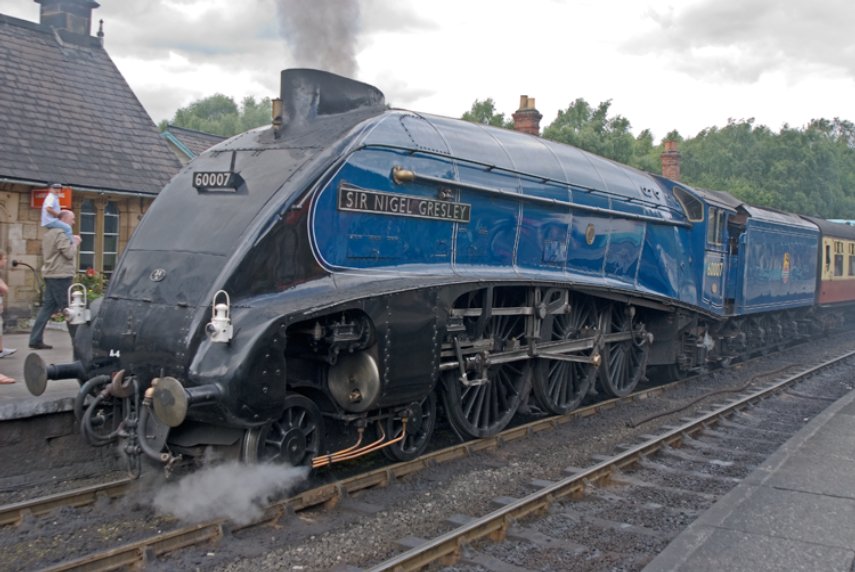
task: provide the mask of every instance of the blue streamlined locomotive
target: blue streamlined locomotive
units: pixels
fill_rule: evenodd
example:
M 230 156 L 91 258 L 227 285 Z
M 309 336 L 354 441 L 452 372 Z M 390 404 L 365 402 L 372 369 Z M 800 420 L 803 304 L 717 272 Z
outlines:
M 702 191 L 530 135 L 386 107 L 382 93 L 371 86 L 315 70 L 285 70 L 273 125 L 233 137 L 194 160 L 162 190 L 127 246 L 104 298 L 93 305 L 91 321 L 77 328 L 74 363 L 46 367 L 34 353 L 27 361 L 26 376 L 32 391 L 42 391 L 48 378 L 77 377 L 83 383 L 76 405 L 84 434 L 96 445 L 120 440 L 132 460 L 145 454 L 168 463 L 214 446 L 248 461 L 273 460 L 319 467 L 380 450 L 397 460 L 418 456 L 428 443 L 440 412 L 462 437 L 483 437 L 500 431 L 521 406 L 564 414 L 594 391 L 620 397 L 632 391 L 649 366 L 679 376 L 828 327 L 816 301 L 822 241 L 818 225 L 798 217 L 744 205 L 725 193 Z

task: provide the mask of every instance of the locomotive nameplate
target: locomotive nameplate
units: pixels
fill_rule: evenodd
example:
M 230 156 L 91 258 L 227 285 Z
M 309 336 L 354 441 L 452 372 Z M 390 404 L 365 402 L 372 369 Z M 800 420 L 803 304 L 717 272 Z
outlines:
M 470 204 L 432 199 L 363 189 L 349 185 L 343 184 L 339 186 L 338 203 L 338 209 L 345 211 L 392 215 L 464 223 L 470 223 L 471 208 Z

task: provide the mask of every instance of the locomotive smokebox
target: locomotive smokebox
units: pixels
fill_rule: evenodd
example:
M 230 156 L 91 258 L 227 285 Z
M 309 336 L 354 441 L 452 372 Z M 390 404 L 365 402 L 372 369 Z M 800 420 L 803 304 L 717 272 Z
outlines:
M 276 134 L 277 138 L 281 135 L 279 131 L 303 127 L 318 116 L 339 114 L 359 109 L 382 109 L 386 106 L 384 94 L 376 87 L 327 72 L 311 69 L 290 69 L 281 71 L 281 85 L 280 96 L 284 107 L 282 114 L 282 126 Z

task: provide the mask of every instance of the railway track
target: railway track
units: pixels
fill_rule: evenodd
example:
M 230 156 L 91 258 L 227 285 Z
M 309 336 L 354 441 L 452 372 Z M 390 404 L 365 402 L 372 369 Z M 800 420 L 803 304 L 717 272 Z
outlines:
M 642 567 L 648 557 L 664 548 L 675 534 L 667 529 L 672 523 L 656 526 L 628 523 L 648 510 L 659 513 L 651 520 L 662 522 L 662 511 L 686 522 L 678 526 L 679 531 L 705 508 L 732 488 L 804 423 L 806 413 L 801 405 L 807 400 L 811 414 L 819 413 L 835 398 L 818 398 L 812 395 L 793 393 L 800 406 L 787 413 L 795 417 L 788 421 L 779 407 L 749 415 L 740 414 L 764 400 L 777 395 L 821 370 L 854 356 L 854 351 L 840 356 L 771 384 L 650 438 L 590 467 L 579 470 L 561 481 L 549 483 L 524 498 L 507 500 L 507 504 L 482 517 L 470 519 L 439 537 L 423 542 L 396 556 L 371 567 L 371 572 L 420 570 L 432 564 L 452 565 L 463 559 L 466 569 L 470 566 L 493 568 L 504 560 L 488 551 L 470 550 L 467 555 L 465 548 L 486 539 L 527 545 L 516 552 L 531 552 L 530 547 L 555 541 L 556 547 L 562 544 L 561 555 L 549 554 L 551 559 L 576 558 L 587 551 L 589 563 L 593 552 L 610 555 L 609 566 L 630 569 Z M 650 497 L 645 491 L 657 493 L 658 498 L 619 517 L 598 517 L 601 512 L 616 514 L 634 499 Z M 621 546 L 620 550 L 583 544 L 594 535 L 601 535 L 598 543 L 603 544 L 603 531 L 607 531 L 605 544 Z M 530 559 L 527 565 L 535 569 L 556 566 Z M 551 523 L 564 520 L 562 536 L 555 536 L 558 527 Z M 531 520 L 551 522 L 534 527 Z M 750 446 L 739 449 L 737 444 L 746 440 Z M 634 539 L 614 539 L 621 533 Z M 553 536 L 546 536 L 540 529 L 549 529 Z
M 683 384 L 686 380 L 672 384 L 646 389 L 624 399 L 606 401 L 577 410 L 565 416 L 542 419 L 516 427 L 492 438 L 467 443 L 437 451 L 410 463 L 401 463 L 311 489 L 284 501 L 268 506 L 260 517 L 245 526 L 236 526 L 225 519 L 218 519 L 183 527 L 170 526 L 171 530 L 154 534 L 120 546 L 55 565 L 48 570 L 110 570 L 135 565 L 186 547 L 215 541 L 236 530 L 278 522 L 286 515 L 322 505 L 333 506 L 360 491 L 377 487 L 384 487 L 397 480 L 435 465 L 470 456 L 479 451 L 492 450 L 521 439 L 615 407 L 622 401 L 641 401 L 664 393 L 672 388 Z M 48 513 L 61 506 L 83 506 L 94 503 L 101 499 L 114 499 L 126 493 L 132 484 L 128 480 L 108 484 L 106 489 L 95 487 L 0 508 L 0 524 L 22 523 L 29 517 Z M 578 478 L 592 480 L 589 470 Z M 685 433 L 685 428 L 675 434 Z

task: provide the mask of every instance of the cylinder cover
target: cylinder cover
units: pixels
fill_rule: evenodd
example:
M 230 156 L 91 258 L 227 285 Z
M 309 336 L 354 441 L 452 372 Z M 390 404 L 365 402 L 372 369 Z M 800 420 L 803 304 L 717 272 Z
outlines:
M 378 367 L 374 358 L 368 352 L 360 352 L 340 356 L 335 365 L 330 368 L 328 378 L 329 389 L 336 402 L 345 410 L 351 412 L 362 412 L 372 408 L 380 393 L 380 380 Z

